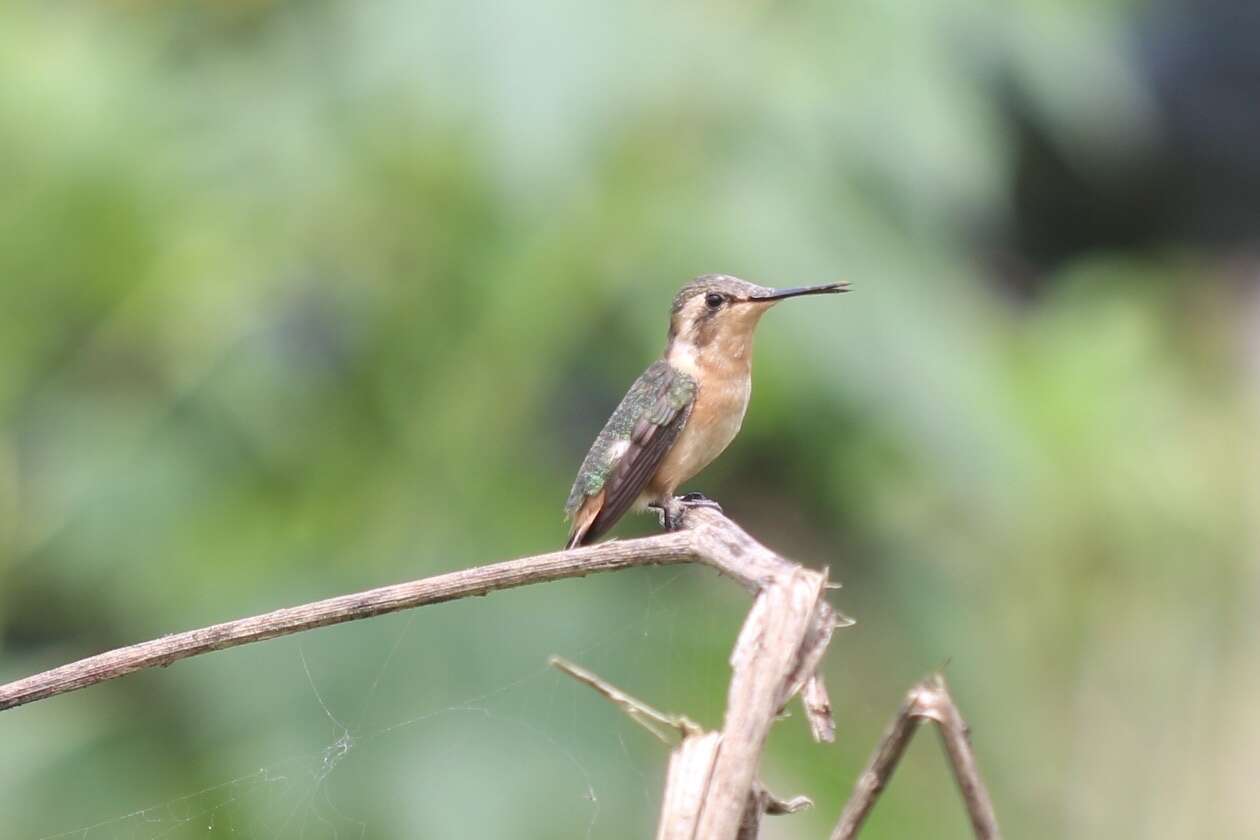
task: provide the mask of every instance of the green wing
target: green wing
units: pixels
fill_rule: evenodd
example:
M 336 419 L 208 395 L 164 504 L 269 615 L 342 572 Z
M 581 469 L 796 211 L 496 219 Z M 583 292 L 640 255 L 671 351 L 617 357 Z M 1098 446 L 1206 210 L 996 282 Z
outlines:
M 583 534 L 570 534 L 570 544 L 577 537 L 581 545 L 597 539 L 620 519 L 643 491 L 686 423 L 695 399 L 696 384 L 694 379 L 662 360 L 653 364 L 635 383 L 612 415 L 587 455 L 566 504 L 566 512 L 572 517 L 588 498 L 604 491 L 603 503 L 597 515 Z

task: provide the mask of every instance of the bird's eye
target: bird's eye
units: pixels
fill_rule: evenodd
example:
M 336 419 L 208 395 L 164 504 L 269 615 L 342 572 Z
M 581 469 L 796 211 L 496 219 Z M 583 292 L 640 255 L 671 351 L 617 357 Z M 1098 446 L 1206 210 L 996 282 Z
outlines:
M 711 292 L 706 295 L 705 301 L 707 306 L 711 309 L 716 309 L 720 307 L 725 300 L 724 296 L 722 294 L 715 292 Z

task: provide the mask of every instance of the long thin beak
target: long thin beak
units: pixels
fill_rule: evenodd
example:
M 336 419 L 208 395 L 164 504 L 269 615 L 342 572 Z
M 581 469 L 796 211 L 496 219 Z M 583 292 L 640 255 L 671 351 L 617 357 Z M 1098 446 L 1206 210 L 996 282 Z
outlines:
M 750 296 L 749 300 L 760 302 L 776 301 L 792 297 L 809 295 L 826 294 L 835 294 L 850 291 L 850 286 L 848 282 L 842 281 L 841 282 L 812 286 L 772 290 L 767 294 Z

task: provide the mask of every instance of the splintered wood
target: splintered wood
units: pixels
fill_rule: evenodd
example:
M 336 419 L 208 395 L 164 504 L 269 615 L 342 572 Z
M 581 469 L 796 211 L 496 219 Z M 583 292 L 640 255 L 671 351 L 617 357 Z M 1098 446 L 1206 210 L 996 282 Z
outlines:
M 804 689 L 803 706 L 812 735 L 821 742 L 835 737 L 829 698 L 818 670 L 834 629 L 845 623 L 822 597 L 828 588 L 827 575 L 783 559 L 751 538 L 735 524 L 710 508 L 693 508 L 683 514 L 698 559 L 740 582 L 756 597 L 730 657 L 732 675 L 722 730 L 706 733 L 684 718 L 665 716 L 588 673 L 562 663 L 561 668 L 596 689 L 653 732 L 664 721 L 677 727 L 683 739 L 671 754 L 657 840 L 756 839 L 762 814 L 792 813 L 812 804 L 802 796 L 785 803 L 768 794 L 758 780 L 759 761 L 770 729 L 789 701 Z

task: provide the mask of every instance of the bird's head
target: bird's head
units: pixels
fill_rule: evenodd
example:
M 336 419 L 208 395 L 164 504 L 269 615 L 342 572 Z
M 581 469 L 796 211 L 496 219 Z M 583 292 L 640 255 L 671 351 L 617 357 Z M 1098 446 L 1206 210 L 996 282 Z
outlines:
M 756 326 L 764 312 L 781 300 L 799 296 L 840 293 L 849 290 L 846 282 L 782 289 L 767 288 L 729 275 L 709 274 L 697 277 L 682 287 L 674 299 L 669 334 L 669 355 L 674 356 L 724 356 L 738 361 L 745 358 Z

